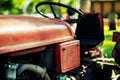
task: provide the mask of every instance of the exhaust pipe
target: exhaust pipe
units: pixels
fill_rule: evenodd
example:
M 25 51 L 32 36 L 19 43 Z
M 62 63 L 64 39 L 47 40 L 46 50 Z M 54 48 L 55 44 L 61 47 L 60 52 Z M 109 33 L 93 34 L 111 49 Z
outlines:
M 46 70 L 39 66 L 32 64 L 23 64 L 23 65 L 19 67 L 17 72 L 19 76 L 23 71 L 27 70 L 32 72 L 38 75 L 43 79 L 41 80 L 50 80 L 50 78 L 48 74 L 47 75 Z

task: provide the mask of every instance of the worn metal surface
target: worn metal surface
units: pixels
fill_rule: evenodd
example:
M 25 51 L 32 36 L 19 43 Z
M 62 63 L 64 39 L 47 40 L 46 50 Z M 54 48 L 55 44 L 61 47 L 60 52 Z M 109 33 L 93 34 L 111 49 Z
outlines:
M 42 49 L 47 45 L 48 45 L 52 44 L 69 40 L 72 40 L 74 37 L 74 35 L 70 27 L 64 22 L 56 19 L 40 18 L 35 17 L 21 16 L 0 16 L 0 54 L 2 54 L 17 51 L 28 49 L 42 47 Z
M 72 40 L 74 41 L 70 41 L 62 43 L 56 45 L 55 50 L 56 58 L 55 56 L 56 60 L 56 72 L 58 73 L 62 73 L 60 72 L 64 73 L 73 69 L 79 66 L 80 66 L 80 61 L 79 63 L 80 59 L 80 44 L 79 40 Z

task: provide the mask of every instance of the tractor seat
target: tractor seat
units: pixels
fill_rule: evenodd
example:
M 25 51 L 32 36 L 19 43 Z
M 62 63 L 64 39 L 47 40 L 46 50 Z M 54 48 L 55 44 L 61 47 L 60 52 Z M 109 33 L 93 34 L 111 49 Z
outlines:
M 99 13 L 85 13 L 84 17 L 82 18 L 80 22 L 77 23 L 76 33 L 75 31 L 75 33 L 77 37 L 76 37 L 79 41 L 80 39 L 80 48 L 81 52 L 87 51 L 93 48 L 95 48 L 100 45 L 103 41 L 104 39 L 103 24 L 103 19 L 101 14 Z

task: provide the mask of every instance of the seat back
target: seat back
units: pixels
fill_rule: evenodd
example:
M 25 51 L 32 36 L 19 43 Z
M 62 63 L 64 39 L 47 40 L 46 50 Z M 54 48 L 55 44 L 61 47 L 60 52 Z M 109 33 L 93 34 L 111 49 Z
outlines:
M 103 23 L 103 19 L 101 14 L 99 13 L 85 13 L 85 14 L 81 20 L 81 21 L 77 23 L 77 26 L 75 34 L 76 34 L 78 40 L 80 40 L 81 46 L 81 51 L 85 51 L 95 47 L 99 45 L 99 44 L 103 42 L 104 38 Z

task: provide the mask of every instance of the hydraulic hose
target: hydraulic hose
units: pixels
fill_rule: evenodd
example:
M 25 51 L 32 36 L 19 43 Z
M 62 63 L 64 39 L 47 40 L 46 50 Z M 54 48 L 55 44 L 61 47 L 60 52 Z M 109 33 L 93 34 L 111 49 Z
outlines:
M 23 64 L 23 65 L 19 67 L 17 71 L 18 75 L 20 75 L 23 71 L 28 70 L 26 71 L 30 71 L 38 75 L 43 79 L 41 80 L 50 80 L 50 78 L 48 74 L 47 75 L 46 70 L 39 66 L 32 64 Z

